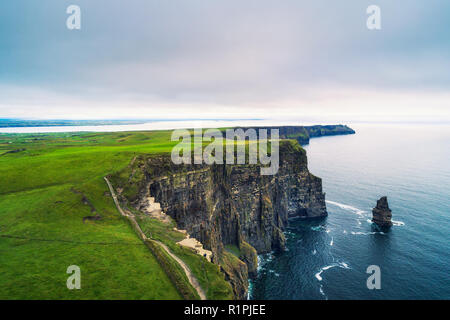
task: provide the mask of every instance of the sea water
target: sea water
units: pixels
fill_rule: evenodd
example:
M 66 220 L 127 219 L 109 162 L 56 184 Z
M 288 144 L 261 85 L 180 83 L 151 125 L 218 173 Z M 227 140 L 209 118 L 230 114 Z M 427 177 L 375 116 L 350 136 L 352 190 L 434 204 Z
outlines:
M 450 299 L 450 125 L 374 125 L 351 125 L 356 131 L 356 135 L 325 137 L 312 139 L 306 147 L 310 171 L 323 179 L 323 185 L 329 217 L 318 221 L 293 221 L 286 232 L 287 250 L 280 254 L 271 253 L 259 256 L 259 277 L 251 283 L 250 299 Z M 395 224 L 389 232 L 383 233 L 374 228 L 371 221 L 371 211 L 380 197 L 387 195 Z M 381 271 L 381 289 L 368 290 L 366 269 L 371 265 L 378 265 Z

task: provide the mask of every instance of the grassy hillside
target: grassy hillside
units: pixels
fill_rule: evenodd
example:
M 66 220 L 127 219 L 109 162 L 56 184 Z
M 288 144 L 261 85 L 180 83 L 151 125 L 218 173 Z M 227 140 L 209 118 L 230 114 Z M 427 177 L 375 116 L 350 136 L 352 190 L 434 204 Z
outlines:
M 117 212 L 103 177 L 126 166 L 135 154 L 169 152 L 175 143 L 170 142 L 169 131 L 139 133 L 91 133 L 35 134 L 31 135 L 17 134 L 0 134 L 0 299 L 177 299 L 181 298 L 175 287 L 150 251 L 138 238 L 128 223 Z M 78 265 L 81 269 L 81 290 L 68 290 L 66 286 L 67 277 L 66 270 L 69 265 Z M 83 222 L 83 217 L 98 214 L 102 216 L 101 220 Z
M 140 215 L 138 221 L 142 229 L 147 236 L 162 242 L 168 246 L 172 252 L 180 258 L 187 264 L 198 280 L 201 286 L 205 291 L 208 299 L 233 299 L 233 294 L 231 286 L 228 282 L 224 281 L 224 274 L 220 272 L 220 268 L 219 266 L 209 262 L 204 258 L 196 253 L 191 249 L 177 245 L 176 242 L 183 240 L 185 236 L 179 232 L 172 230 L 175 225 L 173 222 L 168 225 L 160 221 L 156 221 L 144 215 Z
M 118 178 L 123 172 L 128 180 L 127 168 L 132 159 L 140 159 L 139 155 L 170 153 L 177 142 L 170 141 L 171 131 L 147 132 L 83 133 L 0 134 L 0 299 L 181 299 L 185 288 L 190 287 L 187 280 L 171 257 L 156 254 L 160 249 L 151 250 L 139 239 L 127 220 L 118 213 L 103 177 L 115 173 Z M 174 225 L 163 225 L 157 220 L 136 213 L 139 223 L 147 236 L 163 243 L 186 264 L 198 280 L 209 299 L 229 299 L 233 297 L 231 286 L 225 280 L 218 267 L 190 250 L 177 245 L 181 235 L 172 231 Z M 66 270 L 69 265 L 78 265 L 81 269 L 81 290 L 68 290 L 66 286 L 67 275 Z M 101 220 L 87 220 L 83 223 L 83 217 L 101 215 Z M 244 141 L 245 146 L 248 152 L 249 141 Z

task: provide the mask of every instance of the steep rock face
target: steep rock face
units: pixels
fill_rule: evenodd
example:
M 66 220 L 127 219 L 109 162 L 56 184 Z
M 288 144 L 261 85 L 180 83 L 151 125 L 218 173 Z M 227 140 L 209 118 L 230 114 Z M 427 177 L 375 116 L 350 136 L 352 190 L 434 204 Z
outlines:
M 255 248 L 246 242 L 242 241 L 240 245 L 240 254 L 239 259 L 246 263 L 248 270 L 248 275 L 252 278 L 253 278 L 257 276 L 258 260 L 257 252 Z
M 290 141 L 284 141 L 280 146 L 280 166 L 277 174 L 272 176 L 260 176 L 260 165 L 174 165 L 168 156 L 147 157 L 135 162 L 134 167 L 130 169 L 134 175 L 142 171 L 143 177 L 138 186 L 138 193 L 136 199 L 129 199 L 136 209 L 143 210 L 149 196 L 154 197 L 156 202 L 160 203 L 163 211 L 176 220 L 179 229 L 186 229 L 190 236 L 202 242 L 205 248 L 213 252 L 213 262 L 221 265 L 233 286 L 236 297 L 241 299 L 246 297 L 248 271 L 252 277 L 256 274 L 256 252 L 260 253 L 284 249 L 285 241 L 283 230 L 287 227 L 289 218 L 312 218 L 326 216 L 325 196 L 322 190 L 321 179 L 309 173 L 305 151 L 297 144 Z M 227 254 L 224 245 L 234 245 L 241 249 L 241 259 L 248 264 L 244 267 L 239 263 L 231 263 L 229 258 L 225 264 L 222 258 Z
M 388 205 L 387 197 L 385 196 L 379 199 L 375 208 L 373 208 L 372 213 L 373 213 L 373 217 L 372 221 L 378 225 L 378 226 L 383 228 L 387 228 L 392 226 L 392 213 Z
M 225 279 L 230 283 L 233 289 L 236 298 L 242 300 L 247 298 L 248 292 L 248 268 L 246 263 L 236 257 L 232 253 L 224 251 L 221 255 L 219 263 L 222 271 L 225 275 Z

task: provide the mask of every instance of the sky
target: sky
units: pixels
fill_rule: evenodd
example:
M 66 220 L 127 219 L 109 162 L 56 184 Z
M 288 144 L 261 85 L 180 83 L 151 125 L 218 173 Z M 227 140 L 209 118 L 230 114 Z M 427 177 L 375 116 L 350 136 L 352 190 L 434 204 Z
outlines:
M 3 0 L 0 4 L 0 118 L 55 119 L 302 119 L 381 121 L 450 121 L 450 0 L 347 0 L 343 1 L 323 0 L 103 0 Z M 66 27 L 67 7 L 74 4 L 81 8 L 81 30 L 70 30 Z M 368 30 L 366 8 L 377 4 L 381 10 L 381 30 Z

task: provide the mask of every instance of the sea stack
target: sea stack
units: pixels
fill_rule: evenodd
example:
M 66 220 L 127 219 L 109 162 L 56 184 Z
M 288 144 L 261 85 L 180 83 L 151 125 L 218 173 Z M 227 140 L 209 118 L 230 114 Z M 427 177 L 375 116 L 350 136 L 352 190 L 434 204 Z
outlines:
M 372 222 L 376 223 L 378 226 L 384 228 L 393 226 L 392 225 L 392 214 L 390 209 L 388 205 L 387 197 L 383 195 L 377 202 L 377 203 L 376 207 L 372 210 L 373 216 Z

